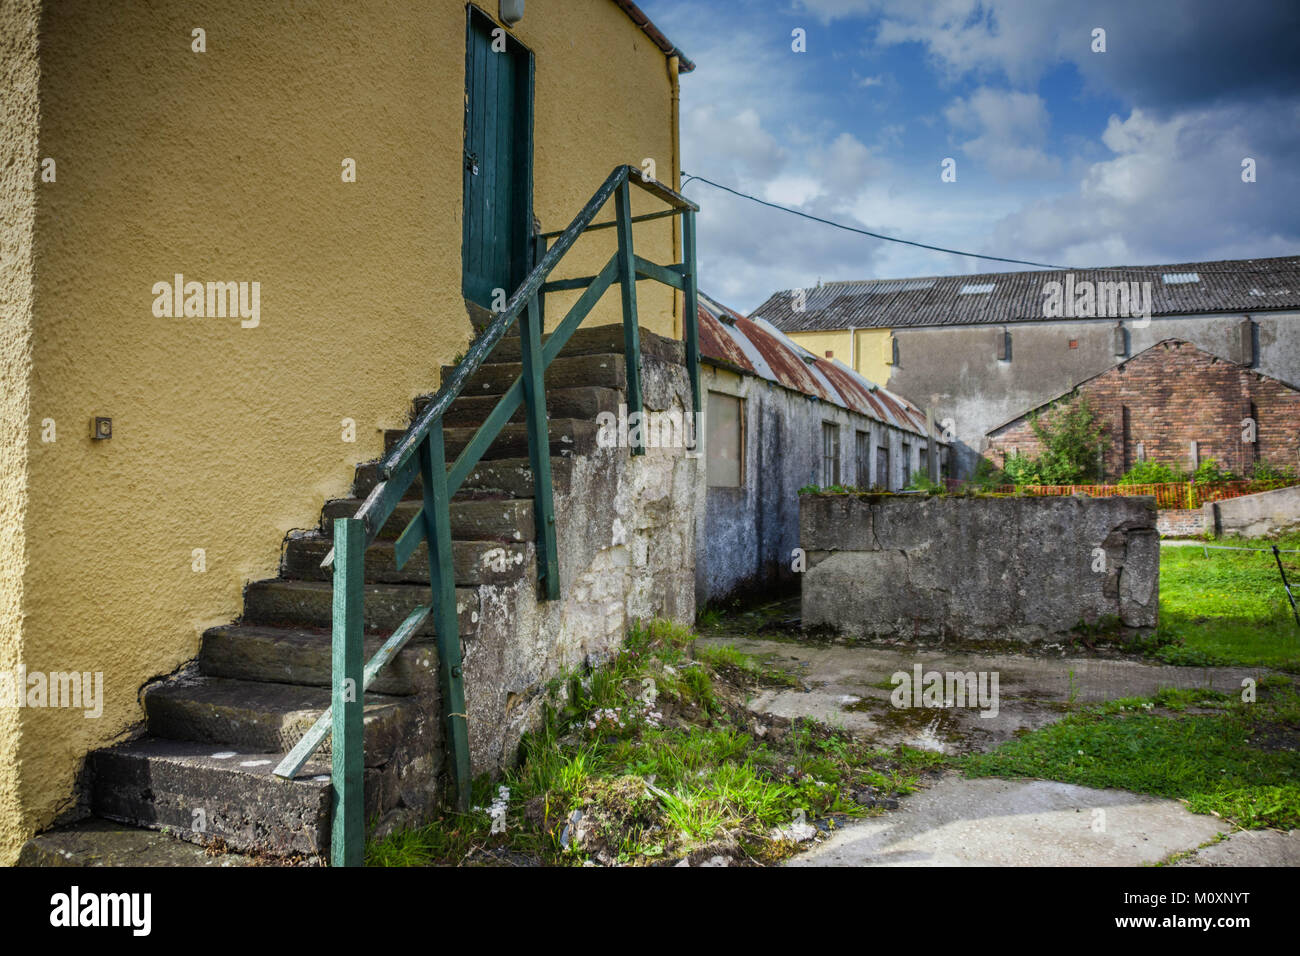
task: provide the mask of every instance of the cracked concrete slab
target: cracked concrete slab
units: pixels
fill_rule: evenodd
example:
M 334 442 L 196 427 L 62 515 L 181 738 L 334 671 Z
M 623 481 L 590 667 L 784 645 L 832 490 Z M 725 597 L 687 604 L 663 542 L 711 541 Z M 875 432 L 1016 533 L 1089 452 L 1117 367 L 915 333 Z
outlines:
M 1190 856 L 1178 862 L 1178 866 L 1221 867 L 1260 866 L 1300 866 L 1300 831 L 1253 830 L 1235 832 L 1221 842 L 1199 849 Z
M 789 866 L 1131 866 L 1159 862 L 1172 854 L 1197 847 L 1229 829 L 1231 825 L 1212 816 L 1192 814 L 1177 801 L 1114 790 L 1101 790 L 1042 780 L 969 779 L 949 774 L 932 787 L 906 798 L 898 811 L 847 826 L 820 844 L 788 862 Z

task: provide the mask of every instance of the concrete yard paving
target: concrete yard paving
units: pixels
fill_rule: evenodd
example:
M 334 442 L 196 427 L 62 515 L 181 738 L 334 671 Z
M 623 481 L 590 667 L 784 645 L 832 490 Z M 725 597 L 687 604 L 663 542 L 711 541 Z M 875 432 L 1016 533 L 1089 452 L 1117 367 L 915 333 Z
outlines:
M 1063 718 L 1068 706 L 1152 694 L 1162 689 L 1203 687 L 1238 693 L 1245 679 L 1258 680 L 1270 672 L 1260 667 L 1181 667 L 1121 659 L 949 651 L 903 646 L 860 646 L 724 636 L 698 638 L 698 645 L 728 645 L 797 677 L 800 687 L 759 687 L 747 705 L 752 712 L 789 718 L 812 717 L 888 747 L 900 744 L 952 754 L 991 749 L 1025 729 L 1031 731 Z M 1191 813 L 1177 800 L 1040 780 L 969 779 L 950 772 L 933 785 L 901 800 L 898 810 L 847 825 L 789 862 L 795 866 L 852 866 L 1143 865 L 1186 853 L 1179 866 L 1300 865 L 1300 832 L 1242 832 L 1217 817 Z M 918 663 L 924 671 L 997 674 L 997 706 L 895 708 L 890 701 L 894 673 L 914 674 Z
M 872 645 L 860 646 L 735 637 L 700 637 L 698 645 L 733 645 L 736 649 L 799 678 L 800 688 L 768 687 L 759 689 L 748 705 L 752 711 L 789 718 L 808 717 L 868 737 L 886 747 L 900 744 L 947 753 L 991 749 L 1025 729 L 1033 730 L 1060 719 L 1067 703 L 1087 704 L 1131 696 L 1148 696 L 1164 688 L 1205 687 L 1227 692 L 1239 692 L 1245 679 L 1257 680 L 1270 672 L 1262 667 L 1184 667 L 1143 663 L 1134 660 L 976 653 L 952 653 L 934 649 Z M 891 676 L 899 671 L 912 675 L 916 664 L 925 672 L 984 673 L 997 678 L 997 706 L 898 709 L 891 704 Z
M 902 800 L 898 811 L 847 826 L 788 863 L 793 866 L 1131 866 L 1157 862 L 1177 852 L 1194 849 L 1232 827 L 1216 817 L 1189 813 L 1178 801 L 1041 780 L 967 779 L 951 773 L 932 786 Z

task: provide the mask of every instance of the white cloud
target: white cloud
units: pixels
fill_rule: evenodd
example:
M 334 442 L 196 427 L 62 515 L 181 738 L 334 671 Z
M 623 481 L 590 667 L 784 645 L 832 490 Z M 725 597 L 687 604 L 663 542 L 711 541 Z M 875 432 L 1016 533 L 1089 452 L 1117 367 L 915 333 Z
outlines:
M 956 130 L 977 133 L 974 137 L 961 143 L 961 149 L 969 157 L 983 164 L 994 175 L 1003 180 L 1048 177 L 1060 174 L 1061 162 L 1044 151 L 1050 126 L 1050 118 L 1044 101 L 1038 95 L 980 87 L 967 98 L 957 98 L 944 112 L 945 117 Z
M 1277 119 L 1289 111 L 1272 101 L 1249 108 L 1224 106 L 1179 113 L 1165 120 L 1136 108 L 1125 118 L 1112 116 L 1101 139 L 1115 155 L 1090 165 L 1075 188 L 1056 198 L 1034 202 L 1001 220 L 992 232 L 992 244 L 1078 266 L 1294 254 L 1296 242 L 1290 198 L 1300 193 L 1300 173 L 1285 157 L 1294 156 L 1300 140 L 1292 123 L 1289 142 L 1265 143 L 1276 134 Z M 1269 174 L 1253 184 L 1241 182 L 1241 159 L 1251 155 Z

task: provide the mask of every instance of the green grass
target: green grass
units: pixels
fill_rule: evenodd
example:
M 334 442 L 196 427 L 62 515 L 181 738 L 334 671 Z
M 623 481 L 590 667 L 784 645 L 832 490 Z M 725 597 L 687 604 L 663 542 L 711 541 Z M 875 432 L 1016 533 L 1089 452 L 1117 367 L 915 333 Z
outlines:
M 695 651 L 696 659 L 710 666 L 716 671 L 730 668 L 736 675 L 769 685 L 795 687 L 800 686 L 800 682 L 792 675 L 778 668 L 767 666 L 754 656 L 743 653 L 731 643 L 712 646 L 699 645 Z
M 1200 547 L 1162 547 L 1160 575 L 1160 624 L 1150 655 L 1167 663 L 1190 665 L 1261 665 L 1300 673 L 1300 628 L 1296 624 L 1271 552 L 1210 551 L 1208 560 Z M 1283 563 L 1294 593 L 1300 601 L 1300 554 L 1283 554 Z M 1224 538 L 1211 544 L 1260 548 L 1271 548 L 1272 541 Z M 1277 542 L 1281 549 L 1300 549 L 1300 535 L 1290 535 Z
M 1007 743 L 992 752 L 961 757 L 960 768 L 971 776 L 1034 777 L 1099 788 L 1116 788 L 1184 800 L 1192 812 L 1216 814 L 1244 828 L 1274 827 L 1288 829 L 1300 826 L 1300 756 L 1295 749 L 1300 721 L 1300 697 L 1288 679 L 1261 681 L 1254 703 L 1211 690 L 1166 690 L 1149 699 L 1129 698 L 1091 707 Z
M 621 653 L 602 667 L 554 681 L 542 725 L 522 741 L 519 763 L 498 782 L 475 781 L 474 806 L 487 807 L 503 785 L 509 793 L 505 833 L 492 834 L 487 812 L 449 813 L 428 826 L 392 834 L 368 846 L 368 864 L 398 866 L 506 862 L 576 865 L 586 862 L 644 864 L 670 863 L 697 851 L 722 852 L 742 862 L 769 862 L 794 852 L 795 845 L 772 832 L 800 818 L 827 822 L 879 811 L 858 798 L 865 793 L 888 797 L 913 791 L 944 758 L 904 748 L 886 751 L 809 719 L 783 725 L 769 717 L 763 739 L 756 737 L 742 699 L 753 682 L 779 682 L 790 678 L 727 645 L 690 654 L 694 633 L 658 620 L 632 629 Z M 582 813 L 580 827 L 572 827 L 574 811 Z M 584 835 L 580 845 L 571 838 L 579 828 Z

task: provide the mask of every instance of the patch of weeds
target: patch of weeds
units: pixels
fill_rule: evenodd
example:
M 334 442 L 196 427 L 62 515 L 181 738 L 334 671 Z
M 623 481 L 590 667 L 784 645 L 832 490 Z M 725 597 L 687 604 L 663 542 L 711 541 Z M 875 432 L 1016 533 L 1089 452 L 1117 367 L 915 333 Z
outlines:
M 1164 690 L 1149 698 L 1126 698 L 1083 709 L 1057 723 L 1018 737 L 989 753 L 960 757 L 961 769 L 972 776 L 1035 777 L 1100 788 L 1117 788 L 1183 800 L 1193 812 L 1215 814 L 1244 828 L 1300 826 L 1300 695 L 1289 681 L 1260 681 L 1257 701 L 1247 703 L 1234 696 L 1206 689 Z
M 1221 832 L 1194 848 L 1187 850 L 1173 852 L 1161 860 L 1147 865 L 1155 867 L 1160 867 L 1174 865 L 1182 861 L 1193 857 L 1201 850 L 1212 846 L 1228 838 L 1228 834 Z
M 843 732 L 811 720 L 759 719 L 744 708 L 746 689 L 768 672 L 762 664 L 732 648 L 715 648 L 691 659 L 692 631 L 653 620 L 632 628 L 621 652 L 602 665 L 549 683 L 541 724 L 522 741 L 518 764 L 498 781 L 476 781 L 473 813 L 447 813 L 427 826 L 389 835 L 370 844 L 367 860 L 371 865 L 582 865 L 672 865 L 685 858 L 693 863 L 719 855 L 738 865 L 779 861 L 801 847 L 791 822 L 808 820 L 819 830 L 851 817 L 882 812 L 896 795 L 912 791 L 940 764 L 937 756 L 903 749 L 875 750 Z M 502 785 L 509 791 L 505 831 L 493 834 L 486 808 Z
M 720 626 L 723 620 L 724 613 L 721 609 L 714 607 L 706 607 L 699 612 L 696 619 L 696 627 L 700 630 L 706 631 L 716 629 Z

